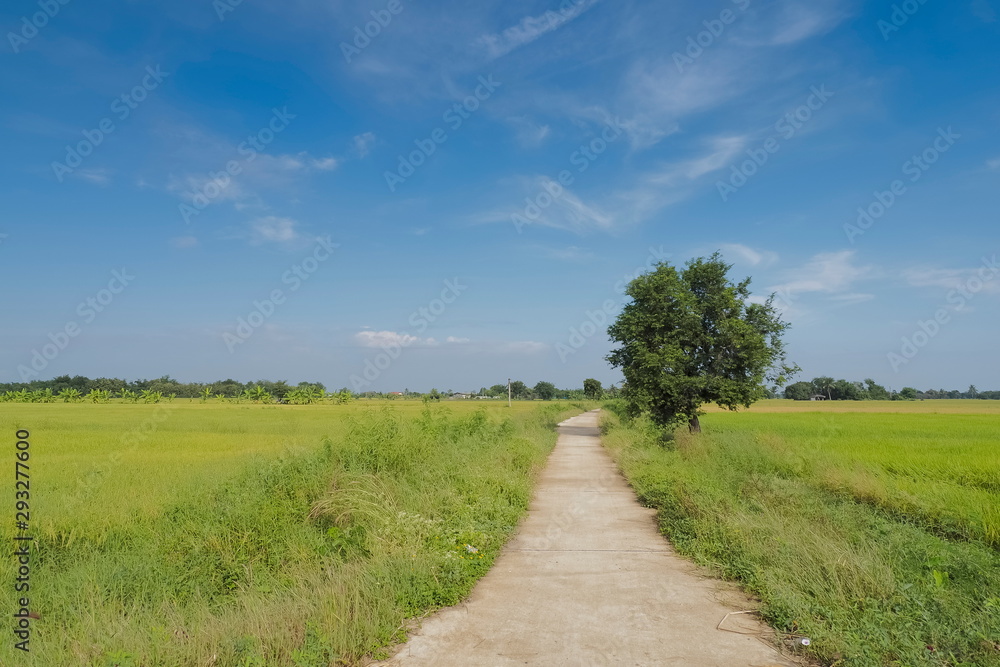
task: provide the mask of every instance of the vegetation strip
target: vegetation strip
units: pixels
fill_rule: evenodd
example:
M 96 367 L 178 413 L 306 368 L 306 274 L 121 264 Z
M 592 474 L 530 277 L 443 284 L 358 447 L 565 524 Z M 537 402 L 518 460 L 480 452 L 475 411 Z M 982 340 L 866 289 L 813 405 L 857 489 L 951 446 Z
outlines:
M 494 410 L 468 403 L 451 408 L 414 405 L 401 409 L 338 406 L 297 408 L 322 412 L 343 434 L 281 458 L 249 459 L 239 473 L 139 515 L 121 515 L 93 534 L 80 530 L 71 514 L 50 525 L 33 547 L 32 606 L 44 619 L 33 627 L 31 654 L 15 658 L 7 641 L 0 648 L 0 663 L 57 667 L 73 665 L 167 666 L 220 665 L 299 667 L 357 663 L 367 656 L 384 656 L 386 646 L 403 639 L 406 619 L 461 600 L 492 562 L 527 507 L 534 478 L 555 442 L 555 423 L 588 407 L 562 403 Z M 216 419 L 225 407 L 180 405 L 171 423 Z M 281 419 L 282 409 L 254 406 L 241 409 L 240 419 L 251 428 Z M 101 414 L 74 411 L 73 417 L 89 420 L 91 429 L 109 428 Z M 190 441 L 174 465 L 190 465 L 200 442 Z M 12 559 L 2 565 L 5 580 L 13 580 Z M 73 448 L 73 442 L 52 442 L 52 448 Z M 121 502 L 138 504 L 140 499 L 122 495 Z M 39 406 L 66 412 L 72 407 Z
M 681 553 L 739 583 L 761 600 L 761 615 L 779 631 L 812 638 L 809 646 L 799 649 L 828 665 L 850 667 L 886 665 L 992 667 L 1000 665 L 1000 556 L 996 535 L 1000 489 L 995 460 L 996 418 L 988 415 L 890 415 L 844 413 L 766 414 L 766 407 L 747 414 L 709 413 L 704 434 L 664 433 L 644 417 L 629 419 L 619 405 L 602 419 L 603 440 L 643 502 L 657 509 L 661 530 Z M 954 532 L 946 536 L 939 526 L 951 522 Z

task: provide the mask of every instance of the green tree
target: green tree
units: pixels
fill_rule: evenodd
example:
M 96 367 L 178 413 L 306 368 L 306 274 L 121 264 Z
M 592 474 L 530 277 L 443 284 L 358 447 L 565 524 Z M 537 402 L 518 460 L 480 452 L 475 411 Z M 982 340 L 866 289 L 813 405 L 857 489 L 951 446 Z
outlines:
M 785 398 L 794 400 L 805 401 L 810 400 L 813 394 L 813 388 L 811 383 L 809 382 L 800 381 L 790 385 L 784 391 Z
M 601 382 L 592 378 L 584 379 L 583 387 L 584 393 L 587 398 L 593 400 L 600 400 L 603 396 L 603 390 Z
M 527 399 L 531 397 L 531 390 L 527 387 L 523 381 L 512 381 L 510 387 L 510 389 L 513 399 Z
M 622 369 L 626 382 L 624 392 L 631 414 L 648 413 L 655 424 L 665 427 L 687 422 L 692 432 L 700 432 L 701 405 L 711 402 L 732 410 L 751 404 L 765 396 L 767 380 L 780 386 L 799 368 L 786 365 L 782 336 L 790 325 L 783 323 L 771 297 L 764 304 L 750 302 L 750 278 L 734 284 L 727 275 L 731 267 L 718 254 L 690 261 L 682 271 L 662 261 L 652 271 L 631 280 L 625 292 L 632 299 L 608 330 L 611 340 L 620 344 L 607 358 L 613 366 Z
M 917 389 L 910 387 L 905 387 L 899 391 L 899 398 L 902 400 L 916 400 L 917 396 Z
M 557 390 L 554 384 L 549 382 L 541 381 L 534 386 L 534 393 L 541 399 L 546 401 L 551 400 L 555 397 Z
M 833 400 L 833 389 L 836 381 L 831 377 L 824 377 L 815 378 L 812 382 L 813 392 L 816 394 L 821 394 L 827 396 L 828 400 Z
M 837 380 L 833 386 L 833 397 L 837 400 L 863 400 L 863 395 L 862 389 L 855 384 L 846 380 Z
M 885 387 L 876 383 L 873 379 L 869 378 L 864 381 L 869 400 L 889 400 L 889 394 Z

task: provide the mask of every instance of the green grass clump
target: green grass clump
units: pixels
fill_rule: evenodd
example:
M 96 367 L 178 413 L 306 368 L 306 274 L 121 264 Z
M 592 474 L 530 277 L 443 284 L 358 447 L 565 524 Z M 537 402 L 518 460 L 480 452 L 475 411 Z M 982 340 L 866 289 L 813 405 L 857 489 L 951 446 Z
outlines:
M 163 427 L 155 433 L 171 446 L 172 458 L 152 449 L 153 467 L 142 468 L 141 447 L 117 465 L 132 476 L 121 498 L 133 513 L 113 513 L 113 520 L 97 521 L 92 499 L 106 497 L 103 485 L 79 505 L 44 504 L 64 511 L 48 518 L 33 548 L 31 607 L 43 617 L 34 623 L 30 655 L 15 652 L 8 641 L 0 645 L 0 663 L 42 667 L 223 665 L 307 667 L 357 663 L 367 656 L 385 656 L 387 646 L 404 639 L 407 619 L 461 600 L 493 561 L 528 506 L 534 477 L 555 441 L 554 423 L 581 408 L 562 403 L 504 412 L 491 408 L 361 409 L 321 411 L 335 437 L 300 439 L 261 455 L 262 433 L 299 436 L 310 428 L 290 423 L 282 412 L 262 407 L 238 412 L 238 423 L 220 410 L 207 411 L 196 405 L 176 408 L 175 430 L 194 420 L 211 449 L 237 453 L 243 440 L 251 451 L 222 466 L 214 454 L 198 464 L 199 438 L 176 443 Z M 191 473 L 198 484 L 182 483 L 182 493 L 172 493 L 157 482 L 158 471 L 176 480 L 178 467 Z M 47 474 L 44 462 L 36 462 L 32 485 L 42 495 Z M 38 442 L 46 428 L 31 424 L 39 461 L 46 459 Z M 13 581 L 12 561 L 0 564 L 0 578 Z M 47 439 L 50 447 L 72 449 L 73 443 Z M 95 413 L 75 412 L 76 420 L 99 420 Z M 10 595 L 2 597 L 0 612 L 9 616 Z M 213 483 L 203 470 L 224 470 Z M 73 477 L 64 472 L 60 483 L 70 485 Z M 221 444 L 220 432 L 238 444 Z M 148 483 L 152 499 L 141 498 Z
M 1000 666 L 1000 557 L 991 533 L 976 522 L 990 515 L 982 493 L 992 493 L 997 466 L 986 457 L 996 441 L 996 427 L 985 420 L 967 418 L 920 419 L 925 415 L 838 414 L 831 425 L 816 414 L 710 414 L 703 419 L 706 432 L 697 438 L 681 432 L 666 440 L 643 420 L 624 422 L 612 414 L 603 415 L 604 442 L 643 501 L 658 510 L 660 528 L 681 553 L 741 584 L 760 600 L 763 617 L 780 631 L 812 638 L 809 654 L 827 664 L 850 666 Z M 966 485 L 970 479 L 988 483 Z

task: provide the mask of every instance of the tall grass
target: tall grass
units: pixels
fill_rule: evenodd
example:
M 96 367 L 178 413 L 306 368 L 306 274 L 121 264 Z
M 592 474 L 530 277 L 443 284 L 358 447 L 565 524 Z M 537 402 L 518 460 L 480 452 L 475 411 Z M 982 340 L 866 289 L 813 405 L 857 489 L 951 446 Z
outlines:
M 340 435 L 287 451 L 281 458 L 256 458 L 214 484 L 186 488 L 183 496 L 161 494 L 159 508 L 148 505 L 131 519 L 92 524 L 92 533 L 55 519 L 36 544 L 31 608 L 43 617 L 35 622 L 30 655 L 15 654 L 7 641 L 0 645 L 0 663 L 50 667 L 85 665 L 160 666 L 217 665 L 306 667 L 356 663 L 366 656 L 384 655 L 387 646 L 404 638 L 408 618 L 460 600 L 492 562 L 526 508 L 535 474 L 556 440 L 552 425 L 578 408 L 552 403 L 530 411 L 466 410 L 357 410 L 340 416 Z M 243 413 L 248 436 L 267 425 L 273 411 Z M 12 582 L 13 571 L 5 561 L 0 576 Z M 132 479 L 132 486 L 141 489 L 145 479 Z M 8 614 L 7 595 L 1 613 Z
M 918 416 L 839 414 L 835 425 L 825 425 L 820 415 L 740 414 L 711 414 L 704 418 L 706 433 L 697 438 L 681 432 L 667 442 L 645 420 L 623 421 L 611 413 L 603 416 L 604 441 L 642 500 L 657 509 L 661 529 L 680 552 L 738 582 L 761 600 L 761 613 L 777 630 L 811 637 L 810 655 L 828 664 L 848 666 L 1000 666 L 1000 556 L 988 531 L 975 528 L 975 517 L 988 517 L 989 506 L 981 502 L 995 492 L 981 486 L 962 487 L 965 480 L 993 480 L 996 470 L 988 420 L 922 419 Z M 938 525 L 938 517 L 951 517 L 954 522 Z

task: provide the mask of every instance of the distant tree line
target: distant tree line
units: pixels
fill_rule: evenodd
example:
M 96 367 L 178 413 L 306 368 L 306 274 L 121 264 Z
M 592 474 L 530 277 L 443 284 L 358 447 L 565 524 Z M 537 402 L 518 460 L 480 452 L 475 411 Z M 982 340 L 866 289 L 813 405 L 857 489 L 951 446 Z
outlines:
M 613 385 L 604 391 L 599 381 L 592 379 L 586 379 L 583 389 L 561 389 L 551 382 L 540 381 L 532 387 L 519 380 L 510 382 L 510 395 L 513 400 L 544 400 L 565 399 L 574 400 L 614 398 L 619 396 L 619 389 Z M 467 397 L 474 399 L 506 399 L 508 395 L 508 385 L 504 383 L 482 388 L 478 391 L 456 392 L 451 389 L 440 391 L 436 388 L 427 393 L 412 392 L 407 389 L 401 392 L 365 392 L 357 394 L 357 398 L 423 398 L 432 402 L 444 398 Z
M 207 383 L 182 383 L 168 376 L 152 380 L 131 380 L 64 375 L 48 380 L 37 380 L 25 383 L 0 383 L 0 402 L 87 402 L 104 403 L 114 399 L 135 403 L 155 403 L 176 398 L 199 399 L 204 402 L 211 401 L 306 404 L 327 400 L 346 402 L 352 398 L 423 399 L 430 401 L 456 397 L 506 399 L 508 392 L 507 384 L 498 384 L 472 392 L 439 391 L 436 387 L 426 393 L 409 391 L 352 393 L 347 387 L 330 394 L 321 382 L 301 382 L 293 386 L 284 381 L 261 380 L 243 383 L 230 379 Z M 530 387 L 522 381 L 511 382 L 511 395 L 515 400 L 591 399 L 616 398 L 620 391 L 613 385 L 605 390 L 597 380 L 587 378 L 582 389 L 559 389 L 552 382 L 541 381 Z
M 964 392 L 957 390 L 932 389 L 920 391 L 912 387 L 905 387 L 898 391 L 890 391 L 870 378 L 860 382 L 841 379 L 835 380 L 830 377 L 817 377 L 810 382 L 802 381 L 789 385 L 784 391 L 784 398 L 795 400 L 811 400 L 815 399 L 836 400 L 912 400 L 935 399 L 977 399 L 1000 400 L 1000 391 L 978 391 L 974 385 Z
M 284 402 L 296 404 L 306 404 L 329 398 L 343 403 L 351 398 L 351 392 L 345 388 L 331 395 L 320 382 L 302 382 L 293 387 L 284 381 L 261 380 L 243 383 L 230 379 L 208 383 L 182 383 L 167 376 L 152 380 L 127 380 L 116 378 L 102 378 L 92 379 L 78 375 L 72 377 L 65 375 L 48 380 L 38 380 L 25 383 L 0 383 L 0 402 L 71 402 L 84 401 L 101 403 L 120 398 L 125 402 L 155 403 L 176 398 L 197 398 L 203 401 L 216 400 L 264 402 Z

